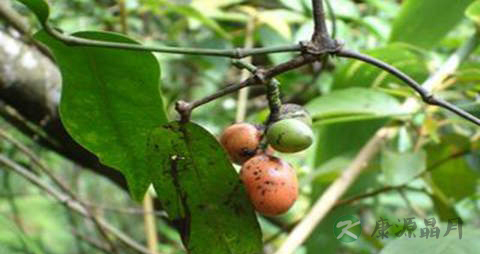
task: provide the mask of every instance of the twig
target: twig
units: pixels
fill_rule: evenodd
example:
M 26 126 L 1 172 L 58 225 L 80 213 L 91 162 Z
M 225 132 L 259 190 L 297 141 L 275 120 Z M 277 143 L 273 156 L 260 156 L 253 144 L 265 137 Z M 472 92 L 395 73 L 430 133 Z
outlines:
M 94 204 L 84 201 L 85 205 L 92 208 L 96 210 L 100 210 L 107 211 L 124 214 L 139 215 L 143 215 L 147 213 L 142 209 L 140 208 L 131 207 L 133 208 L 127 208 L 111 207 L 104 205 L 100 205 Z M 167 218 L 167 216 L 166 212 L 162 211 L 151 211 L 153 212 L 148 212 L 156 216 L 166 218 Z
M 39 127 L 31 123 L 26 119 L 24 118 L 15 110 L 2 102 L 0 102 L 0 116 L 3 118 L 14 127 L 27 136 L 33 140 L 39 142 L 43 144 L 48 148 L 54 150 L 60 147 L 57 142 L 51 139 L 42 131 L 41 131 Z
M 337 56 L 355 59 L 371 64 L 388 72 L 397 77 L 403 81 L 413 89 L 421 96 L 422 100 L 428 104 L 435 105 L 442 107 L 470 121 L 475 124 L 480 126 L 480 120 L 471 114 L 448 102 L 441 99 L 437 98 L 426 89 L 420 85 L 414 80 L 410 77 L 401 71 L 394 67 L 386 63 L 379 60 L 363 54 L 344 49 L 340 49 L 336 54 Z
M 391 136 L 393 130 L 382 128 L 375 135 L 360 151 L 350 165 L 335 182 L 332 183 L 329 187 L 315 203 L 307 214 L 299 224 L 295 227 L 286 240 L 277 251 L 276 254 L 291 254 L 304 242 L 317 225 L 334 206 L 336 201 L 340 198 L 359 175 L 363 169 L 367 166 L 367 162 L 376 155 L 387 138 Z
M 214 49 L 192 48 L 170 47 L 166 46 L 162 47 L 154 46 L 148 46 L 133 44 L 111 42 L 91 40 L 72 36 L 61 33 L 48 25 L 46 25 L 45 30 L 53 37 L 71 46 L 79 46 L 98 47 L 113 48 L 137 51 L 143 51 L 167 53 L 173 54 L 196 55 L 213 56 L 235 58 L 243 58 L 249 56 L 264 54 L 301 51 L 302 47 L 300 44 L 290 45 L 267 47 L 246 49 L 242 48 L 232 49 Z
M 362 199 L 370 198 L 382 193 L 391 191 L 396 190 L 406 190 L 420 192 L 424 193 L 429 194 L 426 190 L 422 188 L 420 189 L 408 186 L 408 183 L 395 186 L 388 186 L 369 192 L 355 196 L 345 200 L 341 200 L 337 201 L 334 207 L 337 207 L 342 205 L 349 204 L 353 203 Z M 461 151 L 457 152 L 451 154 L 445 158 L 439 160 L 430 166 L 425 170 L 419 173 L 411 179 L 414 180 L 420 178 L 426 174 L 433 171 L 445 163 L 451 160 L 465 155 L 471 152 L 471 149 Z
M 15 201 L 15 197 L 12 191 L 9 172 L 5 172 L 7 173 L 3 175 L 3 186 L 6 192 L 7 198 L 7 200 L 10 206 L 12 214 L 13 220 L 21 232 L 25 233 L 25 228 L 23 224 L 23 222 L 21 218 L 20 212 Z
M 69 222 L 72 234 L 75 236 L 75 244 L 77 248 L 78 253 L 81 254 L 85 254 L 85 250 L 84 249 L 81 241 L 83 240 L 77 233 L 76 229 L 78 228 L 76 219 L 74 216 L 73 211 L 65 207 L 65 212 L 67 213 L 67 217 Z M 106 253 L 109 253 L 107 252 L 103 251 Z
M 279 119 L 279 114 L 282 103 L 280 97 L 280 92 L 279 87 L 280 83 L 277 79 L 273 78 L 267 81 L 262 81 L 266 87 L 266 94 L 270 111 L 270 114 L 266 124 L 266 129 L 263 131 L 266 132 L 269 124 Z M 237 66 L 237 68 L 244 69 L 249 72 L 253 75 L 257 75 L 260 70 L 255 66 L 246 61 L 235 59 L 232 62 L 233 65 Z
M 51 196 L 57 200 L 62 204 L 76 212 L 85 217 L 90 218 L 86 208 L 80 203 L 72 199 L 67 195 L 57 190 L 41 180 L 34 174 L 29 171 L 25 168 L 16 163 L 4 156 L 0 154 L 0 163 L 5 165 L 11 169 L 16 173 L 23 177 L 42 190 L 46 192 Z M 117 238 L 124 244 L 129 247 L 141 253 L 148 254 L 153 254 L 147 249 L 143 246 L 101 218 L 98 218 L 99 223 L 104 229 Z
M 401 185 L 395 186 L 388 186 L 362 194 L 343 200 L 338 200 L 335 205 L 335 208 L 346 204 L 350 204 L 358 201 L 361 200 L 377 196 L 378 195 L 383 193 L 392 191 L 397 190 L 401 190 L 406 189 L 406 190 L 419 192 L 426 193 L 426 190 L 422 189 L 412 188 L 414 187 L 409 187 L 405 184 Z

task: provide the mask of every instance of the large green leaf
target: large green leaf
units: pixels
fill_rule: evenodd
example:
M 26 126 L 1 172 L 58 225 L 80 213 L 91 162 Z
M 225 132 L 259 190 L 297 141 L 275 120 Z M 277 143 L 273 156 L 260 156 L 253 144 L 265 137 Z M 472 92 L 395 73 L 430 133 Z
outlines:
M 367 50 L 364 53 L 381 60 L 399 69 L 411 77 L 418 82 L 422 82 L 427 78 L 429 74 L 424 53 L 406 44 L 399 43 L 395 43 L 384 47 Z M 372 87 L 384 87 L 391 83 L 399 84 L 409 91 L 411 91 L 404 83 L 388 73 L 376 67 L 361 61 L 353 60 L 349 60 L 346 64 L 342 65 L 335 73 L 334 89 L 335 89 L 353 86 Z
M 244 189 L 231 163 L 223 150 L 214 137 L 201 127 L 193 123 L 180 124 L 175 122 L 157 127 L 152 133 L 148 146 L 150 151 L 149 158 L 155 187 L 158 197 L 169 216 L 176 224 L 181 232 L 182 238 L 190 253 L 262 253 L 261 233 L 252 207 L 247 197 Z
M 432 173 L 432 177 L 435 183 L 448 197 L 452 197 L 456 200 L 461 200 L 462 198 L 467 197 L 476 193 L 477 182 L 480 176 L 477 172 L 471 170 L 465 157 L 461 157 L 454 159 L 450 160 L 436 167 Z M 436 157 L 435 155 L 431 155 L 431 157 Z M 442 154 L 447 155 L 446 152 Z
M 476 254 L 480 248 L 480 241 L 478 241 L 480 234 L 479 230 L 472 230 L 463 228 L 462 240 L 458 238 L 458 230 L 452 230 L 447 237 L 442 237 L 448 227 L 442 226 L 439 239 L 431 238 L 427 239 L 418 237 L 414 238 L 404 238 L 392 241 L 379 253 L 382 254 L 401 254 L 414 252 L 415 253 L 445 254 L 455 253 L 456 254 Z M 422 228 L 422 225 L 418 226 Z
M 331 93 L 313 100 L 306 105 L 306 109 L 310 112 L 315 124 L 321 124 L 378 118 L 383 118 L 389 116 L 396 116 L 407 113 L 402 108 L 398 100 L 382 92 L 377 91 L 373 89 L 361 88 L 356 87 L 340 90 L 336 90 Z
M 421 150 L 417 152 L 406 152 L 400 153 L 386 149 L 385 148 L 382 152 L 381 164 L 383 172 L 385 177 L 385 183 L 389 185 L 399 185 L 407 183 L 420 173 L 426 169 L 426 155 L 425 151 Z
M 150 169 L 146 164 L 146 146 L 147 138 L 151 130 L 159 125 L 167 122 L 159 87 L 160 68 L 156 59 L 152 53 L 129 51 L 114 49 L 73 46 L 68 46 L 53 38 L 43 31 L 34 36 L 49 47 L 53 53 L 62 73 L 63 83 L 60 107 L 61 120 L 69 134 L 79 143 L 87 149 L 97 155 L 103 164 L 119 170 L 126 176 L 133 197 L 140 200 L 151 182 L 149 174 Z M 130 43 L 136 43 L 132 40 L 119 34 L 96 32 L 80 32 L 72 36 L 97 40 Z
M 480 178 L 480 173 L 476 171 L 472 170 L 467 160 L 467 156 L 459 156 L 455 154 L 470 149 L 469 139 L 458 135 L 447 135 L 442 137 L 441 143 L 437 145 L 432 145 L 427 147 L 428 158 L 427 167 L 431 172 L 433 182 L 441 191 L 444 195 L 457 201 L 476 193 L 477 183 Z
M 387 123 L 388 119 L 375 119 L 371 120 L 367 120 L 352 122 L 343 122 L 326 125 L 315 125 L 316 137 L 315 160 L 314 167 L 316 168 L 338 156 L 346 156 L 351 158 L 358 153 L 361 147 L 363 147 L 379 128 L 383 127 Z
M 464 16 L 464 11 L 473 0 L 424 0 L 420 1 L 416 0 L 408 0 L 404 2 L 401 10 L 394 22 L 390 40 L 393 42 L 397 41 L 404 42 L 424 48 L 429 49 L 436 45 L 449 31 L 453 29 Z

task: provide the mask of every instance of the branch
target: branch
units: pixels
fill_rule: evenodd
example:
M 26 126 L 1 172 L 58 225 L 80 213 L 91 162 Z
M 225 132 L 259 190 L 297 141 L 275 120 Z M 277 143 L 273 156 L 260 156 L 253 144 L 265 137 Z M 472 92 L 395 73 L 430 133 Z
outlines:
M 344 49 L 340 49 L 336 54 L 337 56 L 355 59 L 368 63 L 386 71 L 402 80 L 419 94 L 424 102 L 428 104 L 435 105 L 442 107 L 470 121 L 475 124 L 480 126 L 480 120 L 471 114 L 448 102 L 436 97 L 410 77 L 401 71 L 394 67 L 386 63 L 372 57 L 356 52 Z
M 377 154 L 385 140 L 391 136 L 393 132 L 389 129 L 381 128 L 375 135 L 360 151 L 350 165 L 335 182 L 332 183 L 329 187 L 315 203 L 303 219 L 292 231 L 282 245 L 277 251 L 276 254 L 291 254 L 305 241 L 317 225 L 335 205 L 336 201 L 342 196 L 367 165 L 367 162 Z
M 404 185 L 392 186 L 388 186 L 375 190 L 362 194 L 355 196 L 345 200 L 338 200 L 335 205 L 334 208 L 347 204 L 350 204 L 360 200 L 365 199 L 376 196 L 383 193 L 392 191 L 397 190 L 401 190 L 406 189 L 410 191 L 412 191 L 426 193 L 426 189 L 421 189 L 410 187 L 408 187 L 405 183 Z
M 312 41 L 315 43 L 320 43 L 327 34 L 328 37 L 328 33 L 325 20 L 326 20 L 323 5 L 323 0 L 312 0 L 312 8 L 314 24 L 314 32 L 312 37 Z

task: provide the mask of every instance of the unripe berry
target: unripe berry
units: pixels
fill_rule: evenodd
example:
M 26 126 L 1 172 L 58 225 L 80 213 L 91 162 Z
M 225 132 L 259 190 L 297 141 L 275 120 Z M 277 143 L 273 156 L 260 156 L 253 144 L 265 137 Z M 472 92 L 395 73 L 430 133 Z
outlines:
M 260 154 L 245 162 L 240 172 L 240 177 L 245 187 L 252 204 L 259 213 L 269 216 L 275 216 L 286 212 L 293 205 L 297 198 L 298 194 L 298 184 L 296 174 L 293 168 L 287 163 L 279 158 L 270 155 Z
M 220 138 L 220 142 L 227 152 L 232 162 L 240 165 L 242 164 L 256 154 L 260 141 L 262 134 L 260 130 L 252 124 L 244 123 L 238 123 L 230 126 L 225 129 Z
M 286 119 L 275 122 L 271 125 L 267 132 L 267 141 L 275 150 L 286 153 L 293 153 L 301 151 L 307 148 L 312 144 L 313 140 L 313 133 L 311 128 L 303 122 L 299 120 L 295 119 Z

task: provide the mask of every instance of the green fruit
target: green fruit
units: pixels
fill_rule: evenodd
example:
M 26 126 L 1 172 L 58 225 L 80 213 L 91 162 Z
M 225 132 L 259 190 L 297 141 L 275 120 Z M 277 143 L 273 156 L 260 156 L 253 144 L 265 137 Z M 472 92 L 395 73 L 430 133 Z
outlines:
M 295 104 L 283 104 L 280 109 L 279 115 L 280 115 L 279 119 L 281 120 L 286 119 L 295 119 L 299 120 L 303 122 L 309 126 L 312 126 L 312 120 L 310 115 L 302 106 Z
M 293 153 L 301 151 L 307 148 L 312 144 L 313 140 L 313 134 L 312 129 L 308 125 L 301 121 L 296 119 L 285 119 L 276 122 L 271 125 L 267 132 L 267 140 L 269 143 L 275 150 L 286 153 Z

